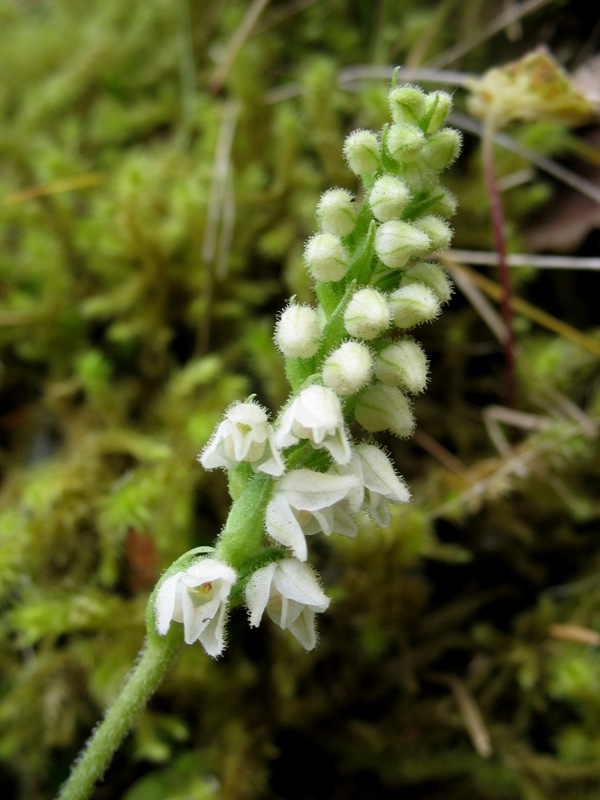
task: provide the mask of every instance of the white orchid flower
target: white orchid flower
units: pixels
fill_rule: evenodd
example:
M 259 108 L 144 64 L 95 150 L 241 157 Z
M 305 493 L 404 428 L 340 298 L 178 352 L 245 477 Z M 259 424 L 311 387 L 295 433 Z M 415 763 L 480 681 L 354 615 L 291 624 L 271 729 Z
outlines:
M 215 657 L 221 654 L 225 645 L 225 633 L 224 628 L 227 612 L 227 602 L 231 589 L 237 578 L 237 573 L 228 565 L 212 558 L 201 558 L 186 569 L 166 578 L 158 590 L 155 603 L 155 614 L 157 631 L 162 635 L 166 634 L 172 621 L 183 623 L 185 644 L 191 644 L 198 639 L 209 655 Z
M 350 460 L 351 452 L 350 443 L 346 432 L 341 404 L 337 394 L 332 389 L 318 385 L 312 385 L 303 390 L 293 401 L 284 412 L 275 434 L 275 440 L 279 448 L 287 447 L 297 443 L 301 439 L 308 439 L 318 449 L 325 448 L 337 464 L 346 464 Z
M 266 508 L 266 530 L 272 538 L 291 549 L 295 557 L 302 561 L 307 559 L 307 548 L 305 536 L 320 532 L 330 535 L 335 532 L 348 536 L 356 535 L 357 526 L 346 500 L 351 493 L 360 491 L 360 484 L 357 477 L 350 475 L 343 476 L 317 472 L 307 469 L 292 470 L 278 480 L 275 485 L 272 497 Z
M 252 627 L 258 626 L 265 611 L 273 622 L 283 629 L 288 629 L 306 650 L 311 650 L 316 646 L 317 638 L 315 623 L 315 614 L 324 612 L 328 608 L 330 601 L 321 589 L 312 569 L 305 564 L 295 559 L 286 559 L 270 564 L 256 571 L 250 578 L 246 587 L 246 603 L 249 610 L 249 622 Z
M 224 420 L 220 423 L 211 439 L 199 457 L 200 462 L 205 469 L 223 468 L 230 469 L 242 462 L 249 462 L 255 470 L 276 477 L 283 474 L 285 467 L 279 451 L 274 442 L 274 433 L 264 409 L 253 401 L 233 404 L 226 412 Z
M 355 476 L 358 480 L 361 487 L 359 491 L 351 494 L 350 499 L 352 510 L 356 512 L 362 507 L 366 510 L 370 517 L 381 527 L 385 527 L 389 524 L 391 517 L 388 504 L 401 504 L 410 500 L 410 494 L 402 478 L 397 475 L 386 453 L 377 446 L 366 444 L 359 444 L 353 450 L 352 459 L 348 465 L 336 468 L 339 474 Z

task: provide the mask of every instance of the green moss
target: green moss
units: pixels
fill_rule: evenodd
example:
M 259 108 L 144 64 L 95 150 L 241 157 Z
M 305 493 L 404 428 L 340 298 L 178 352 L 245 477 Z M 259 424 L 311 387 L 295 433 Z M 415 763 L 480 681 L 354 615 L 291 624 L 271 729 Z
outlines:
M 341 156 L 343 136 L 353 127 L 379 128 L 384 119 L 386 82 L 361 82 L 348 91 L 337 82 L 343 67 L 376 63 L 418 64 L 482 29 L 487 21 L 479 3 L 270 3 L 215 91 L 211 84 L 249 6 L 245 3 L 16 2 L 0 1 L 2 81 L 0 87 L 0 377 L 3 402 L 0 417 L 0 787 L 14 800 L 41 800 L 55 793 L 88 731 L 117 692 L 143 640 L 145 603 L 158 576 L 182 551 L 213 542 L 227 516 L 228 490 L 221 475 L 205 474 L 195 460 L 226 406 L 253 393 L 276 409 L 285 397 L 283 367 L 269 337 L 272 321 L 289 293 L 310 301 L 313 289 L 302 267 L 302 242 L 313 230 L 318 193 L 332 185 L 356 189 Z M 314 551 L 335 602 L 322 625 L 320 648 L 307 656 L 271 625 L 250 632 L 241 608 L 233 610 L 228 654 L 215 664 L 194 647 L 187 649 L 135 730 L 97 798 L 312 798 L 412 796 L 432 800 L 580 800 L 596 796 L 600 765 L 597 646 L 561 638 L 559 624 L 598 633 L 598 508 L 600 395 L 596 354 L 530 321 L 518 325 L 519 408 L 535 426 L 502 422 L 508 450 L 498 454 L 483 423 L 482 408 L 502 403 L 503 362 L 498 343 L 459 292 L 441 324 L 418 330 L 433 363 L 431 387 L 414 406 L 423 437 L 413 444 L 387 442 L 416 499 L 383 533 L 365 525 L 356 541 L 336 540 Z M 526 271 L 516 281 L 519 293 L 597 341 L 594 284 L 587 273 Z M 450 181 L 460 200 L 456 245 L 484 249 L 491 243 L 488 210 L 476 139 L 467 139 L 466 155 Z M 528 184 L 505 192 L 510 246 L 523 247 L 531 213 L 544 205 L 550 185 L 535 174 Z M 566 128 L 537 122 L 512 132 L 528 146 L 549 157 L 582 148 Z M 542 11 L 557 21 L 552 45 L 567 53 L 586 49 L 587 32 L 564 4 L 555 2 Z M 514 58 L 516 45 L 499 35 L 473 49 L 456 67 L 477 70 Z M 448 679 L 456 679 L 479 711 L 494 752 L 487 758 L 478 752 L 470 719 Z M 497 149 L 498 174 L 509 176 L 529 165 L 525 160 Z M 523 19 L 524 41 L 537 42 L 540 16 Z

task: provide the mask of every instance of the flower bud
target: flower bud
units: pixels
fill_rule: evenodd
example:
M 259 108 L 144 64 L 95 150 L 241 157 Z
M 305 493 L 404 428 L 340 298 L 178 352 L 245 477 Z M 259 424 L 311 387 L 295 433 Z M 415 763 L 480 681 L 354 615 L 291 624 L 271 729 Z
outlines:
M 328 233 L 321 233 L 313 236 L 307 242 L 304 255 L 307 268 L 316 280 L 325 282 L 341 280 L 346 273 L 348 266 L 348 255 L 338 236 Z
M 367 385 L 371 377 L 373 366 L 373 360 L 370 350 L 366 345 L 356 342 L 345 342 L 339 347 L 325 360 L 322 375 L 324 384 L 335 391 L 341 397 L 352 395 Z
M 382 223 L 377 230 L 375 238 L 375 250 L 384 265 L 392 269 L 402 268 L 413 257 L 431 252 L 431 242 L 428 235 L 414 225 L 398 220 L 392 220 Z
M 423 261 L 409 267 L 404 274 L 401 281 L 400 286 L 411 284 L 417 282 L 426 286 L 432 290 L 442 304 L 446 304 L 449 301 L 453 291 L 453 286 L 449 277 L 443 268 L 436 264 Z
M 425 136 L 419 127 L 406 123 L 398 123 L 391 126 L 387 134 L 386 143 L 389 154 L 396 161 L 401 163 L 414 161 L 418 156 L 425 142 Z
M 415 124 L 419 124 L 425 112 L 426 104 L 426 95 L 419 87 L 411 86 L 393 87 L 388 94 L 388 102 L 392 118 L 395 123 L 402 123 L 406 122 Z
M 439 186 L 435 193 L 437 198 L 433 204 L 429 209 L 431 213 L 447 218 L 454 216 L 456 214 L 458 203 L 456 196 L 448 190 Z
M 374 216 L 379 220 L 383 222 L 395 219 L 399 219 L 403 211 L 410 199 L 410 192 L 405 182 L 391 175 L 385 175 L 377 179 L 369 195 L 369 204 Z
M 432 215 L 426 215 L 415 220 L 414 224 L 430 238 L 431 243 L 430 248 L 430 252 L 435 252 L 448 248 L 452 239 L 453 231 L 451 227 L 446 221 L 439 217 Z
M 441 126 L 445 124 L 447 117 L 452 108 L 452 99 L 451 95 L 443 91 L 435 91 L 427 95 L 425 103 L 425 111 L 424 115 L 425 129 L 425 133 L 432 133 L 438 130 Z
M 416 160 L 402 165 L 402 178 L 406 183 L 410 191 L 413 196 L 426 192 L 428 193 L 437 190 L 437 175 L 434 170 L 427 165 L 421 158 Z
M 346 236 L 352 232 L 356 224 L 356 210 L 352 195 L 348 191 L 341 189 L 331 189 L 322 195 L 317 206 L 317 217 L 323 231 L 341 237 Z
M 412 435 L 415 425 L 415 419 L 408 400 L 404 394 L 398 388 L 380 384 L 368 388 L 359 396 L 354 411 L 357 422 L 369 432 L 388 430 L 401 438 L 407 438 Z
M 398 387 L 411 394 L 419 394 L 424 390 L 427 382 L 428 368 L 428 362 L 425 354 L 418 342 L 407 339 L 388 346 L 382 351 L 377 358 L 375 365 L 375 376 L 384 384 Z
M 433 320 L 437 317 L 441 309 L 440 303 L 433 291 L 422 284 L 414 283 L 409 285 L 401 287 L 390 295 L 390 301 L 394 322 L 398 328 L 405 329 Z
M 391 320 L 390 309 L 386 298 L 376 289 L 367 287 L 356 291 L 349 302 L 344 313 L 344 325 L 348 334 L 358 339 L 369 340 L 376 338 L 389 327 Z
M 276 324 L 274 340 L 284 356 L 294 358 L 311 358 L 317 351 L 321 342 L 321 334 L 316 310 L 306 305 L 292 305 L 283 311 Z
M 380 152 L 378 139 L 375 134 L 370 131 L 364 130 L 357 130 L 352 133 L 346 138 L 343 149 L 344 155 L 352 172 L 359 176 L 370 173 L 379 168 L 380 164 Z
M 422 156 L 424 160 L 430 167 L 439 172 L 450 166 L 456 159 L 460 152 L 462 144 L 462 137 L 459 131 L 452 128 L 443 128 L 429 137 L 422 149 Z

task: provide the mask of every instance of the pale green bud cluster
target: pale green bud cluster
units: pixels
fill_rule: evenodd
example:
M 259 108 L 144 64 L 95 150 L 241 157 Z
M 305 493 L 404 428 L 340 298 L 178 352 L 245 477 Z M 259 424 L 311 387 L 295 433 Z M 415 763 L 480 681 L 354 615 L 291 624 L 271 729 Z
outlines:
M 328 282 L 338 282 L 345 276 L 349 261 L 349 256 L 341 241 L 340 237 L 333 234 L 324 232 L 315 235 L 307 242 L 304 255 L 307 268 L 312 275 L 317 281 Z
M 317 208 L 317 217 L 323 231 L 343 238 L 352 232 L 356 224 L 356 213 L 354 199 L 350 193 L 342 189 L 331 189 L 322 195 Z
M 452 230 L 447 218 L 456 211 L 456 198 L 439 183 L 439 174 L 457 157 L 461 143 L 460 133 L 444 125 L 451 108 L 451 96 L 444 92 L 425 93 L 416 86 L 393 87 L 387 95 L 392 121 L 378 133 L 366 130 L 353 131 L 345 140 L 344 155 L 350 168 L 362 181 L 362 204 L 346 189 L 331 189 L 323 194 L 315 211 L 320 229 L 305 245 L 305 264 L 315 283 L 320 307 L 318 313 L 307 307 L 291 306 L 278 321 L 275 339 L 283 354 L 297 360 L 287 368 L 293 387 L 316 383 L 334 392 L 343 402 L 345 415 L 371 433 L 387 430 L 402 438 L 412 435 L 415 423 L 409 396 L 424 392 L 428 377 L 428 361 L 420 345 L 406 333 L 436 318 L 452 293 L 452 284 L 445 270 L 431 258 L 451 244 Z M 297 330 L 306 325 L 306 335 Z
M 373 214 L 379 221 L 384 222 L 399 218 L 407 205 L 411 197 L 408 187 L 405 182 L 391 175 L 384 175 L 376 180 L 369 194 L 369 204 Z
M 276 324 L 274 339 L 276 344 L 285 356 L 291 358 L 310 358 L 315 355 L 321 343 L 321 333 L 318 321 L 317 313 L 313 308 L 303 305 L 291 305 L 282 312 Z
M 344 155 L 352 172 L 359 176 L 370 174 L 376 170 L 380 163 L 380 147 L 378 138 L 373 132 L 364 130 L 357 130 L 349 135 L 346 140 L 344 146 Z

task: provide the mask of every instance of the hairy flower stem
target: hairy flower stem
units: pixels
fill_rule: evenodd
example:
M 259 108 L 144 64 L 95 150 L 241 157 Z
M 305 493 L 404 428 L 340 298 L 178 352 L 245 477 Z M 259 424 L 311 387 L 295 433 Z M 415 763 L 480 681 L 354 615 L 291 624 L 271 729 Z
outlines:
M 505 226 L 502 202 L 495 173 L 493 152 L 495 127 L 493 120 L 488 118 L 483 128 L 482 147 L 483 170 L 490 203 L 490 210 L 495 247 L 498 255 L 498 270 L 502 293 L 501 309 L 505 332 L 504 337 L 504 345 L 506 372 L 505 381 L 505 403 L 510 408 L 514 408 L 516 403 L 515 356 L 515 344 L 512 320 L 512 297 L 511 284 L 507 256 Z
M 173 626 L 165 636 L 158 636 L 153 623 L 149 628 L 150 632 L 136 664 L 117 698 L 93 733 L 77 761 L 69 777 L 59 794 L 58 800 L 86 800 L 90 797 L 96 782 L 101 778 L 129 730 L 136 714 L 144 707 L 160 684 L 183 644 L 183 639 L 180 626 Z

